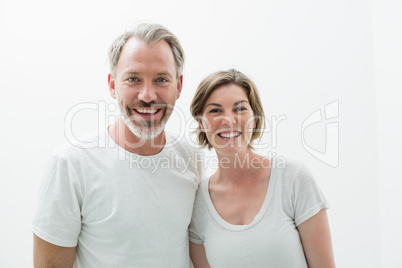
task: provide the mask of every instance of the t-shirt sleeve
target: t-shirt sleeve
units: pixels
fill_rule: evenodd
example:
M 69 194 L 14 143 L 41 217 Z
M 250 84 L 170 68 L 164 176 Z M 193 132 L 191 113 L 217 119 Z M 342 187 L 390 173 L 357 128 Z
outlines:
M 60 246 L 67 247 L 76 247 L 78 238 L 81 228 L 81 214 L 82 196 L 76 174 L 72 166 L 68 161 L 57 156 L 52 156 L 49 161 L 43 177 L 39 192 L 37 208 L 31 228 L 36 235 L 47 242 Z
M 200 183 L 205 176 L 206 171 L 205 168 L 205 156 L 204 152 L 200 149 L 196 149 L 193 155 L 193 156 L 198 173 L 198 182 L 196 183 L 200 184 Z
M 194 204 L 193 209 L 192 218 L 189 227 L 189 241 L 198 244 L 202 244 L 204 243 L 204 239 L 202 238 L 203 234 L 202 233 L 206 226 L 206 221 L 205 223 L 206 217 L 206 209 L 205 204 L 203 198 L 202 191 L 203 183 L 201 182 L 200 184 L 196 195 Z
M 203 244 L 204 241 L 200 238 L 196 229 L 195 224 L 192 220 L 189 227 L 189 238 L 190 242 L 192 242 L 198 244 Z
M 318 213 L 320 210 L 330 207 L 317 183 L 313 177 L 311 173 L 305 165 L 301 165 L 294 179 L 293 185 L 294 205 L 294 215 L 295 225 L 297 226 Z

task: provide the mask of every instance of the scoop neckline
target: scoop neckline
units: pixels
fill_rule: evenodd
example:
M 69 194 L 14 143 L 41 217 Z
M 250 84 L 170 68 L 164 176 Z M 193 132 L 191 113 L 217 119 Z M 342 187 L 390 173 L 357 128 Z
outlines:
M 266 212 L 269 206 L 273 194 L 274 185 L 275 187 L 276 175 L 275 160 L 276 159 L 272 158 L 271 171 L 270 177 L 266 194 L 262 205 L 259 211 L 255 216 L 252 222 L 246 225 L 238 225 L 232 224 L 223 219 L 219 214 L 216 209 L 212 201 L 211 197 L 209 193 L 209 183 L 211 176 L 210 176 L 201 182 L 203 183 L 202 192 L 208 208 L 213 219 L 222 227 L 229 230 L 234 231 L 243 231 L 251 228 L 257 224 L 262 219 Z

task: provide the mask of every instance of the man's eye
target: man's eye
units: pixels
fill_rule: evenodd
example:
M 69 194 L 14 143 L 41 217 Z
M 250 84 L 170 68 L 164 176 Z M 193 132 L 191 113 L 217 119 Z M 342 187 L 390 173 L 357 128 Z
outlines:
M 128 78 L 128 81 L 131 82 L 137 82 L 138 80 L 139 79 L 135 77 L 132 77 Z
M 164 83 L 167 82 L 167 79 L 163 78 L 159 78 L 155 80 L 160 83 Z

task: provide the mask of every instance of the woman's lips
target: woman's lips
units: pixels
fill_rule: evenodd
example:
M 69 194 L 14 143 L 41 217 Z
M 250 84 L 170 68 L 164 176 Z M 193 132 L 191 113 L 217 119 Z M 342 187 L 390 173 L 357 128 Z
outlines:
M 235 139 L 239 137 L 239 136 L 243 133 L 239 131 L 235 131 L 231 130 L 233 131 L 226 131 L 220 132 L 217 134 L 220 138 L 227 139 Z

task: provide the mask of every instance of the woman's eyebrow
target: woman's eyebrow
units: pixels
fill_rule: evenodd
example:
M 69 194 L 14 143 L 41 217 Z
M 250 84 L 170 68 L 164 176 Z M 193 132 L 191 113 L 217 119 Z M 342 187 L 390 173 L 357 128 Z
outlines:
M 239 105 L 244 102 L 248 103 L 248 101 L 246 100 L 241 100 L 236 102 L 235 102 L 233 106 L 235 106 Z
M 248 101 L 246 100 L 241 100 L 236 102 L 232 105 L 235 106 L 241 105 L 239 104 L 246 102 L 244 103 L 248 103 Z M 216 103 L 210 103 L 205 106 L 206 107 L 207 107 L 211 105 L 220 107 L 224 107 L 220 104 Z
M 206 107 L 207 107 L 211 105 L 218 106 L 218 107 L 222 107 L 222 105 L 217 103 L 210 103 L 205 106 Z

